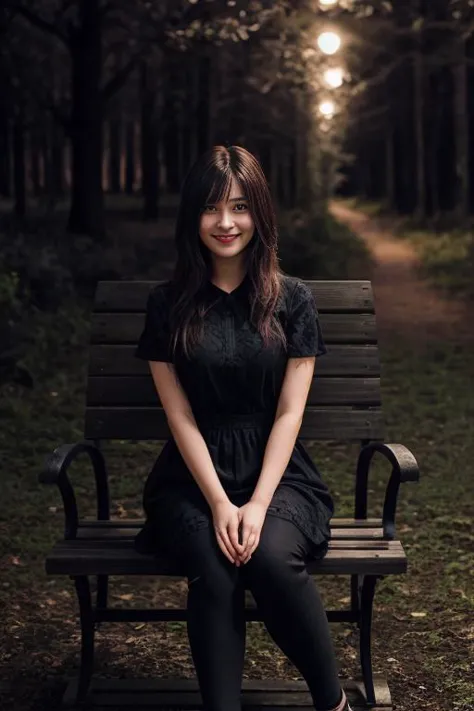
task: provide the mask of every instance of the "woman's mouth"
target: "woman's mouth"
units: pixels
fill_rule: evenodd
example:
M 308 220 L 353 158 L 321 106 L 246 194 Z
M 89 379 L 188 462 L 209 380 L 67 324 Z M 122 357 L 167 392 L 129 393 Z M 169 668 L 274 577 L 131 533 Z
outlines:
M 240 234 L 236 234 L 234 235 L 213 235 L 215 239 L 223 243 L 229 243 L 233 241 L 238 237 L 240 236 Z

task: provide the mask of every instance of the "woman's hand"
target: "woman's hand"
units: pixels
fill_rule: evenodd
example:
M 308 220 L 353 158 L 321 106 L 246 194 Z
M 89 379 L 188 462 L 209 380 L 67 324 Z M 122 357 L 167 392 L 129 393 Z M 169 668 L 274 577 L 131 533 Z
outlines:
M 224 554 L 230 561 L 238 566 L 240 565 L 240 557 L 244 548 L 239 542 L 239 508 L 228 499 L 218 503 L 212 508 L 213 522 L 214 528 L 219 546 Z
M 255 549 L 257 548 L 260 540 L 261 531 L 264 523 L 267 511 L 267 507 L 263 504 L 259 502 L 251 500 L 239 509 L 239 517 L 242 528 L 242 551 L 240 555 L 240 560 L 243 564 L 247 563 Z

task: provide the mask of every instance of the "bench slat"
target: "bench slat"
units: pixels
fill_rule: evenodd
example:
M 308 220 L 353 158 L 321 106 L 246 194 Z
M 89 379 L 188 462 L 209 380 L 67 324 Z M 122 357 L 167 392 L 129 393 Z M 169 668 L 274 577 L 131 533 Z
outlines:
M 78 530 L 77 538 L 82 540 L 91 541 L 97 540 L 106 542 L 116 540 L 128 540 L 139 532 L 140 526 L 124 528 L 118 527 L 109 529 L 105 528 L 91 527 L 84 527 L 80 526 Z M 331 527 L 332 540 L 349 541 L 357 540 L 366 541 L 383 540 L 383 527 L 361 528 L 341 528 Z
M 102 549 L 113 550 L 129 550 L 133 545 L 133 539 L 129 537 L 97 538 L 79 537 L 75 542 L 74 551 L 82 551 Z M 389 541 L 381 539 L 354 539 L 352 540 L 339 539 L 331 541 L 331 549 L 338 550 L 389 550 Z M 55 546 L 55 550 L 71 550 L 70 541 L 59 541 Z
M 315 297 L 319 312 L 357 312 L 374 313 L 372 286 L 369 280 L 347 280 L 321 281 L 303 280 L 311 289 Z M 96 292 L 95 305 L 95 312 L 137 312 L 144 311 L 148 295 L 152 288 L 164 280 L 158 281 L 99 281 Z
M 99 520 L 87 517 L 83 517 L 79 522 L 79 528 L 97 528 L 102 529 L 117 528 L 141 528 L 144 524 L 146 519 L 140 518 L 119 518 L 104 520 Z M 350 518 L 333 518 L 331 521 L 331 528 L 382 528 L 382 520 L 378 518 L 356 519 Z
M 323 358 L 317 359 L 315 374 L 327 376 L 357 376 L 372 377 L 380 375 L 380 365 L 377 345 L 333 345 L 328 348 L 328 352 Z M 133 376 L 149 374 L 148 362 L 134 357 L 135 345 L 90 345 L 89 375 L 112 376 L 120 375 Z
M 138 405 L 145 406 L 149 405 L 162 406 L 150 374 L 145 376 L 108 376 L 104 377 L 96 376 L 88 377 L 87 404 L 93 406 L 102 406 L 113 405 L 128 406 Z M 306 406 L 324 405 L 371 406 L 381 405 L 380 387 L 380 378 L 376 377 L 372 378 L 315 377 L 312 382 Z
M 146 440 L 167 440 L 171 435 L 163 408 L 127 407 L 88 407 L 86 411 L 84 435 L 86 439 L 123 439 Z M 299 439 L 372 440 L 384 439 L 384 426 L 381 409 L 365 410 L 355 410 L 343 408 L 310 408 L 306 407 L 299 435 Z
M 377 341 L 375 314 L 330 314 L 322 313 L 320 319 L 325 341 L 327 344 L 336 343 L 373 343 Z M 144 325 L 144 313 L 93 313 L 91 327 L 91 342 L 95 344 L 136 344 L 138 340 Z
M 176 562 L 139 554 L 134 549 L 131 540 L 126 547 L 115 548 L 102 541 L 101 547 L 88 546 L 86 540 L 58 542 L 46 558 L 46 570 L 47 574 L 92 575 L 102 574 L 115 575 L 154 575 L 169 575 L 184 577 Z M 377 574 L 402 573 L 406 571 L 406 557 L 400 541 L 388 541 L 386 548 L 375 547 L 365 548 L 341 548 L 330 545 L 327 555 L 320 561 L 313 561 L 308 564 L 308 571 L 312 574 Z

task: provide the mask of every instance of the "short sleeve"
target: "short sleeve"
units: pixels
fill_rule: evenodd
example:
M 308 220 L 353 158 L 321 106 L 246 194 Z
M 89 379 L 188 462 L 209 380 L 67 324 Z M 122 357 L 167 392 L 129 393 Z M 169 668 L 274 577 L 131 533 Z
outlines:
M 169 307 L 166 296 L 162 287 L 158 287 L 150 293 L 147 303 L 144 329 L 141 334 L 135 353 L 135 357 L 149 361 L 173 362 L 172 356 L 170 350 Z
M 317 309 L 312 291 L 304 282 L 298 280 L 293 291 L 287 322 L 287 340 L 288 348 L 287 353 L 288 357 L 322 356 L 328 352 L 324 342 Z

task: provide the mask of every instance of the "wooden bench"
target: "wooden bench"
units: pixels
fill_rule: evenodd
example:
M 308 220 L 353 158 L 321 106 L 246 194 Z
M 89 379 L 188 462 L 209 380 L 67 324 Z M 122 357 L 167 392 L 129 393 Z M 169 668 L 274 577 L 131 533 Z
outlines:
M 99 441 L 108 439 L 165 440 L 171 435 L 146 362 L 134 358 L 134 349 L 143 325 L 147 296 L 155 282 L 100 282 L 97 289 L 93 317 L 84 436 L 84 442 L 59 446 L 47 461 L 39 479 L 42 483 L 58 485 L 63 500 L 65 515 L 65 534 L 46 557 L 46 573 L 56 575 L 67 575 L 73 578 L 78 596 L 82 636 L 80 678 L 71 683 L 66 695 L 81 704 L 87 697 L 97 705 L 165 706 L 198 709 L 201 703 L 196 680 L 117 681 L 101 680 L 92 683 L 95 627 L 101 622 L 186 620 L 186 609 L 115 609 L 108 603 L 108 580 L 110 575 L 152 575 L 185 577 L 174 561 L 137 554 L 132 541 L 143 520 L 110 520 L 107 472 Z M 335 518 L 332 522 L 332 540 L 326 557 L 307 566 L 311 575 L 329 574 L 349 576 L 351 605 L 346 610 L 327 610 L 329 621 L 357 623 L 360 634 L 360 656 L 362 679 L 343 684 L 355 708 L 391 708 L 387 681 L 373 677 L 371 654 L 371 629 L 373 600 L 377 581 L 387 575 L 406 573 L 408 560 L 394 528 L 399 483 L 419 480 L 418 466 L 410 450 L 399 444 L 385 444 L 380 394 L 380 372 L 372 289 L 369 281 L 305 281 L 315 294 L 329 353 L 318 361 L 299 437 L 304 440 L 359 441 L 361 448 L 356 467 L 354 518 Z M 243 704 L 270 708 L 312 706 L 305 682 L 281 681 L 243 681 Z M 88 453 L 95 478 L 97 498 L 97 520 L 79 520 L 73 486 L 68 476 L 69 465 L 79 454 Z M 374 453 L 381 453 L 390 465 L 382 517 L 367 517 L 368 474 Z M 258 609 L 247 605 L 246 620 L 261 620 Z M 96 594 L 92 597 L 89 578 L 96 575 Z

